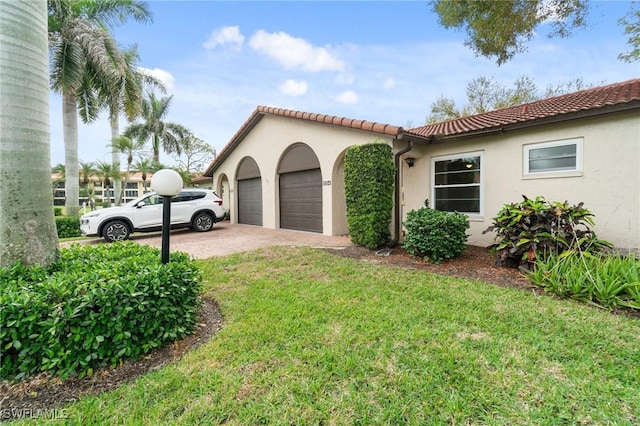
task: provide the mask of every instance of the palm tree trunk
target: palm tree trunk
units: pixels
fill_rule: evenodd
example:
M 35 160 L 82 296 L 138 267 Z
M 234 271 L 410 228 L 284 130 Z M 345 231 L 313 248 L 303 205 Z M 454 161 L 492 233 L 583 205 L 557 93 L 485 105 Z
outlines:
M 79 211 L 79 169 L 78 146 L 78 121 L 77 106 L 75 98 L 75 93 L 63 93 L 63 132 L 65 151 L 65 167 L 66 179 L 65 183 L 66 197 L 65 204 L 67 216 L 77 216 Z
M 120 153 L 117 147 L 114 142 L 120 135 L 119 128 L 119 119 L 117 113 L 110 118 L 112 145 L 112 164 L 115 176 L 119 176 L 120 170 Z M 114 194 L 117 207 L 120 205 L 122 200 L 124 191 L 120 179 L 114 179 Z
M 58 241 L 53 211 L 53 195 L 50 189 L 50 137 L 49 133 L 47 7 L 46 0 L 24 0 L 20 1 L 0 1 L 0 39 L 2 43 L 2 54 L 0 58 L 0 113 L 2 130 L 0 136 L 0 267 L 7 267 L 17 262 L 29 265 L 50 266 L 58 257 Z
M 153 162 L 155 163 L 159 163 L 159 149 L 160 151 L 159 142 L 160 144 L 159 139 L 157 135 L 153 135 Z

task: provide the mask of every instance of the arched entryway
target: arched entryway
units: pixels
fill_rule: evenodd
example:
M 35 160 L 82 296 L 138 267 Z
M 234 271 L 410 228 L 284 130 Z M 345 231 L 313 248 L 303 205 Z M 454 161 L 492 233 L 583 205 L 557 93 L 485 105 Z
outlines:
M 289 147 L 282 156 L 278 169 L 279 177 L 279 196 L 280 228 L 317 232 L 323 232 L 322 191 L 322 177 L 319 160 L 309 145 L 298 143 Z
M 216 189 L 216 193 L 219 195 L 223 203 L 222 205 L 229 213 L 231 208 L 230 187 L 229 181 L 227 175 L 223 173 L 218 178 Z
M 238 213 L 237 218 L 238 223 L 262 226 L 263 222 L 262 189 L 262 183 L 261 174 L 258 166 L 254 159 L 250 157 L 245 157 L 240 163 L 238 168 L 237 177 L 236 193 Z

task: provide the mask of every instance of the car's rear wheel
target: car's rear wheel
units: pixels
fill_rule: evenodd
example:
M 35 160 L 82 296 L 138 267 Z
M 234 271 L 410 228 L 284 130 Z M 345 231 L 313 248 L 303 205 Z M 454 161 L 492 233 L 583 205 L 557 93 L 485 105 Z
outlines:
M 198 213 L 193 220 L 193 227 L 196 231 L 201 232 L 205 232 L 210 231 L 213 227 L 215 223 L 213 219 L 209 214 L 205 213 Z
M 103 237 L 106 241 L 110 242 L 121 241 L 128 239 L 131 233 L 131 230 L 129 226 L 126 222 L 119 220 L 115 220 L 110 222 L 104 227 L 103 232 Z

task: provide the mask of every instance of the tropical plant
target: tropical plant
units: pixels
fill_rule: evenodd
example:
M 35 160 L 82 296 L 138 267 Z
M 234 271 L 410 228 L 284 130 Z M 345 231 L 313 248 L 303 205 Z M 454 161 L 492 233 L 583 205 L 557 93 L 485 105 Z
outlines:
M 161 146 L 166 153 L 182 153 L 181 141 L 191 133 L 183 126 L 177 123 L 165 121 L 173 96 L 158 98 L 153 92 L 149 92 L 147 97 L 144 101 L 142 107 L 142 122 L 133 124 L 128 127 L 123 134 L 126 137 L 142 141 L 151 141 L 153 152 L 153 161 L 159 162 L 159 154 Z
M 111 146 L 116 149 L 118 153 L 121 153 L 126 155 L 127 166 L 125 174 L 125 189 L 128 182 L 129 184 L 130 175 L 133 164 L 134 156 L 143 152 L 145 145 L 144 141 L 139 141 L 131 139 L 125 136 L 121 136 L 114 139 Z M 116 186 L 115 193 L 116 191 L 117 206 L 121 203 L 124 198 L 124 189 L 121 188 L 118 192 L 118 186 Z M 114 167 L 114 172 L 118 172 Z M 119 161 L 115 163 L 119 165 Z
M 2 153 L 0 159 L 0 268 L 20 262 L 26 265 L 41 265 L 47 267 L 58 259 L 58 241 L 54 219 L 50 169 L 48 69 L 46 1 L 23 0 L 19 1 L 0 1 L 0 82 L 0 112 L 1 122 L 0 143 Z
M 530 199 L 523 195 L 523 201 L 504 205 L 493 220 L 493 224 L 486 229 L 483 233 L 496 231 L 496 242 L 491 249 L 498 254 L 498 263 L 506 266 L 532 268 L 538 258 L 544 260 L 550 254 L 559 254 L 567 250 L 574 250 L 586 252 L 597 252 L 611 246 L 609 242 L 598 239 L 595 233 L 591 228 L 594 224 L 592 212 L 584 207 L 584 203 L 572 206 L 567 202 L 548 201 L 543 197 L 539 196 L 534 199 Z
M 141 159 L 133 165 L 133 170 L 137 171 L 137 172 L 141 173 L 141 177 L 143 182 L 143 192 L 147 192 L 147 187 L 146 183 L 148 175 L 151 173 L 153 173 L 152 162 L 150 159 Z
M 124 55 L 119 49 L 107 28 L 123 23 L 130 17 L 143 22 L 150 16 L 145 3 L 132 0 L 112 0 L 108 1 L 92 0 L 77 1 L 71 0 L 48 0 L 49 18 L 49 45 L 51 61 L 51 88 L 62 95 L 65 156 L 66 172 L 72 176 L 78 175 L 78 126 L 77 119 L 79 110 L 84 121 L 89 122 L 97 118 L 100 109 L 95 92 L 108 87 L 112 96 L 119 94 L 117 88 L 127 67 Z M 65 203 L 68 214 L 74 215 L 78 213 L 79 184 L 74 180 L 66 182 L 66 199 Z
M 97 174 L 101 181 L 103 185 L 103 201 L 107 206 L 111 205 L 110 187 L 114 179 L 120 179 L 120 175 L 118 171 L 114 168 L 112 164 L 107 162 L 101 161 L 97 161 L 96 166 Z
M 89 186 L 91 176 L 95 176 L 96 173 L 95 164 L 94 162 L 79 162 L 80 169 L 80 173 L 82 186 L 85 187 Z

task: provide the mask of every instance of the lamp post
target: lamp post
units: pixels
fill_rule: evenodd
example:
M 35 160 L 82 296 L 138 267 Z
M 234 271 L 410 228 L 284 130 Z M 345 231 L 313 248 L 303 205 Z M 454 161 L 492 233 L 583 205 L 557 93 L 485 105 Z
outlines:
M 151 188 L 157 193 L 163 197 L 163 210 L 162 233 L 162 263 L 165 264 L 169 262 L 169 241 L 171 218 L 170 210 L 171 208 L 171 198 L 179 193 L 183 186 L 183 181 L 179 174 L 175 171 L 170 169 L 162 169 L 155 173 L 151 180 Z

